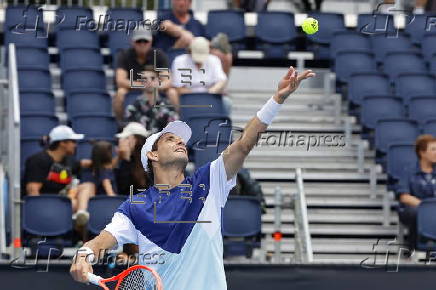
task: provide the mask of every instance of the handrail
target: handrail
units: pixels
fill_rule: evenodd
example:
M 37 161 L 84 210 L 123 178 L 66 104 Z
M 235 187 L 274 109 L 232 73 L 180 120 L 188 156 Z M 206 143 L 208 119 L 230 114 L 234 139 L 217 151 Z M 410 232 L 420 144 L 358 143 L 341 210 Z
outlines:
M 6 245 L 6 213 L 5 209 L 6 209 L 4 202 L 4 195 L 9 193 L 4 192 L 4 180 L 5 176 L 3 166 L 4 165 L 0 164 L 0 261 L 1 259 L 1 254 L 3 254 L 7 252 Z

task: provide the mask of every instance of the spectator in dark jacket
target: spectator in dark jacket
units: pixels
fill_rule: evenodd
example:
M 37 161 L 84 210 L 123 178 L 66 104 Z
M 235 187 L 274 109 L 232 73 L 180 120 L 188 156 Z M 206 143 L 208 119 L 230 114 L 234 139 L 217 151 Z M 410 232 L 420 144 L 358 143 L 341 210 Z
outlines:
M 420 135 L 416 141 L 416 153 L 419 160 L 418 164 L 409 166 L 411 167 L 405 169 L 404 175 L 401 179 L 397 191 L 400 204 L 399 213 L 400 221 L 408 227 L 409 231 L 409 244 L 411 249 L 414 249 L 416 244 L 416 212 L 418 207 L 422 200 L 436 197 L 436 168 L 434 164 L 436 163 L 436 139 L 431 135 Z
M 256 198 L 260 202 L 262 209 L 262 213 L 266 213 L 266 204 L 262 190 L 260 184 L 256 180 L 251 178 L 249 171 L 244 168 L 238 172 L 237 177 L 237 183 L 235 187 L 230 191 L 229 195 L 237 195 L 252 196 Z

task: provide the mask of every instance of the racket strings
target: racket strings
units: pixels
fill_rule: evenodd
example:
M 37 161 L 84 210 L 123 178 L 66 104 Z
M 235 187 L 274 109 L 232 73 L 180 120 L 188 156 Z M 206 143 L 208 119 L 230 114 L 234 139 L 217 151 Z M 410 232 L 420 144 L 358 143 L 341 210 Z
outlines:
M 136 269 L 138 270 L 131 271 L 121 282 L 117 290 L 154 290 L 155 288 L 155 283 L 153 275 L 148 271 L 145 271 L 141 269 Z

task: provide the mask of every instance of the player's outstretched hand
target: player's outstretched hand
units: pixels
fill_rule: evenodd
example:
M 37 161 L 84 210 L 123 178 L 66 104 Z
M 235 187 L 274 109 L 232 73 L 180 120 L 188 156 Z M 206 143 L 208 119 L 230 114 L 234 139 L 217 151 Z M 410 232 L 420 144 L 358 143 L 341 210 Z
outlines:
M 278 88 L 274 97 L 278 103 L 283 103 L 286 98 L 297 89 L 301 81 L 308 78 L 314 77 L 316 74 L 311 70 L 306 70 L 300 74 L 291 66 L 288 70 L 287 74 L 281 79 L 278 85 Z
M 88 272 L 93 273 L 93 270 L 91 264 L 87 262 L 84 256 L 73 257 L 73 263 L 70 269 L 70 273 L 74 280 L 80 282 L 84 283 L 88 283 L 88 278 L 87 274 Z

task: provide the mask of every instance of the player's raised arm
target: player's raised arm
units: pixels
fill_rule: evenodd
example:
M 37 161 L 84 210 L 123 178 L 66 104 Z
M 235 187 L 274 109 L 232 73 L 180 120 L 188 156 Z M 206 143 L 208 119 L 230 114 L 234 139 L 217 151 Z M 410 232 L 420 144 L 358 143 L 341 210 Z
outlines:
M 245 159 L 256 143 L 260 133 L 264 132 L 273 119 L 288 96 L 296 90 L 302 80 L 316 76 L 311 70 L 307 70 L 300 74 L 292 67 L 290 67 L 286 75 L 280 80 L 277 90 L 271 99 L 257 112 L 256 116 L 247 123 L 241 136 L 238 140 L 232 143 L 223 153 L 223 159 L 227 177 L 227 179 L 231 179 L 241 168 Z

